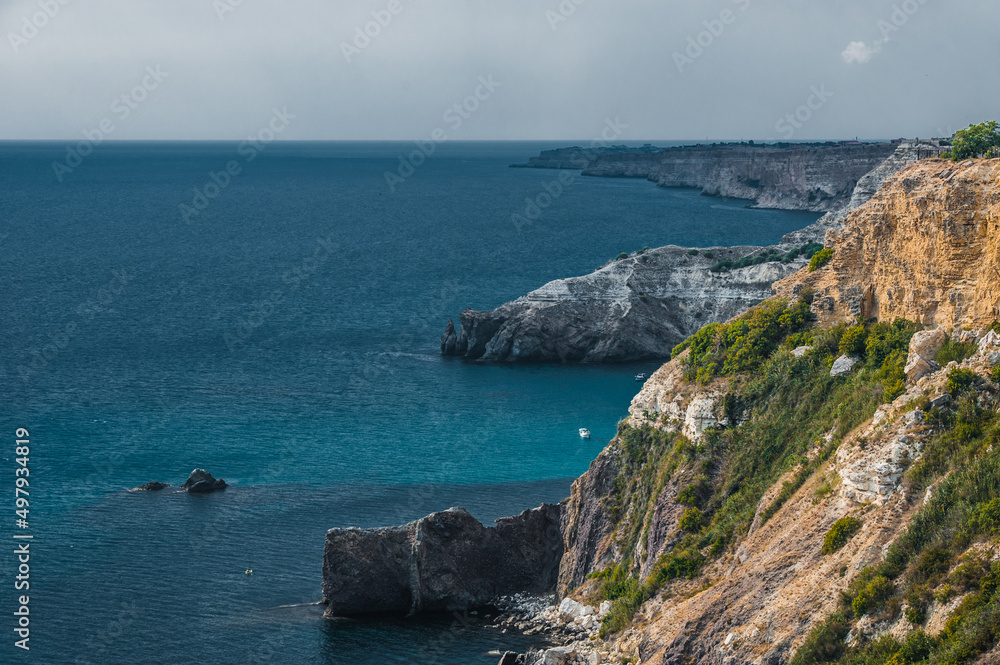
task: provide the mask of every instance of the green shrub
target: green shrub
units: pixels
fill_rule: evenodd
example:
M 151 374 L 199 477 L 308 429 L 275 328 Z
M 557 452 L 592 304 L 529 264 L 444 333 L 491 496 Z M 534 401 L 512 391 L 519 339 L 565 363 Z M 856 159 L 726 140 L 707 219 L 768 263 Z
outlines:
M 1000 365 L 992 369 L 990 375 L 990 381 L 996 384 L 1000 384 Z
M 855 535 L 862 525 L 860 521 L 850 516 L 846 516 L 837 520 L 828 532 L 825 538 L 822 550 L 823 555 L 832 554 L 840 549 Z
M 616 260 L 621 260 L 629 258 L 629 254 L 626 252 L 622 252 L 616 256 Z
M 977 374 L 971 370 L 964 368 L 958 367 L 953 369 L 949 372 L 946 384 L 946 389 L 953 397 L 957 397 L 965 391 L 976 384 L 979 378 Z
M 831 247 L 820 251 L 813 255 L 809 264 L 808 271 L 812 272 L 827 265 L 834 255 L 834 251 Z
M 870 581 L 854 598 L 851 604 L 855 617 L 859 619 L 866 614 L 876 611 L 891 597 L 894 591 L 894 585 L 890 579 L 880 575 Z
M 949 336 L 935 358 L 935 361 L 944 366 L 953 361 L 960 363 L 976 353 L 978 346 L 976 342 L 964 343 L 960 343 Z
M 845 644 L 845 639 L 851 628 L 849 613 L 839 609 L 829 618 L 812 629 L 803 644 L 796 652 L 789 665 L 816 665 L 835 662 L 841 657 L 846 649 Z
M 868 336 L 868 332 L 863 325 L 855 325 L 846 330 L 840 340 L 838 347 L 840 353 L 856 357 L 861 355 L 865 350 Z
M 994 147 L 1000 146 L 1000 133 L 997 121 L 989 121 L 975 125 L 971 125 L 967 128 L 956 132 L 955 137 L 952 142 L 951 159 L 956 162 L 985 155 Z
M 1000 496 L 980 505 L 978 509 L 978 525 L 980 530 L 989 533 L 1000 533 Z
M 709 250 L 705 250 L 701 254 L 706 258 L 710 258 L 708 259 L 714 258 L 713 252 Z
M 699 476 L 694 482 L 683 489 L 678 494 L 676 500 L 679 504 L 691 507 L 697 507 L 701 505 L 704 497 L 708 492 L 707 478 L 704 476 Z
M 691 532 L 697 532 L 702 528 L 703 522 L 703 515 L 700 509 L 696 507 L 690 507 L 685 510 L 678 523 L 679 528 L 684 531 Z
M 688 251 L 688 255 L 691 256 L 696 256 L 700 253 L 698 249 L 689 249 Z

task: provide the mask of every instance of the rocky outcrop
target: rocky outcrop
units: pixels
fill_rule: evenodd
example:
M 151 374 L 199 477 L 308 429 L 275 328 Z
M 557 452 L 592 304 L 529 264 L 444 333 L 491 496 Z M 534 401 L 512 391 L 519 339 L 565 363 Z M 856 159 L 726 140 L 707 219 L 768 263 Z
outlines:
M 890 320 L 901 317 L 945 330 L 985 328 L 1000 317 L 1000 201 L 1000 160 L 972 160 L 957 164 L 936 159 L 920 162 L 891 177 L 868 203 L 849 214 L 841 231 L 829 234 L 829 244 L 836 251 L 828 266 L 814 272 L 787 277 L 774 286 L 784 295 L 808 287 L 817 294 L 812 309 L 822 321 L 837 321 L 858 317 Z
M 725 272 L 710 272 L 710 267 L 723 258 L 735 260 L 759 251 L 757 247 L 718 248 L 693 254 L 686 248 L 670 246 L 631 255 L 586 276 L 553 281 L 523 297 L 488 312 L 467 310 L 460 315 L 461 330 L 456 334 L 451 321 L 442 338 L 442 353 L 474 360 L 501 362 L 614 362 L 668 357 L 673 347 L 708 323 L 727 320 L 772 295 L 771 283 L 802 268 L 806 262 L 803 258 L 788 263 L 772 262 Z
M 207 493 L 225 489 L 228 485 L 224 480 L 215 478 L 208 472 L 201 468 L 192 470 L 187 481 L 180 487 L 190 493 Z
M 943 330 L 920 331 L 914 334 L 909 345 L 907 361 L 904 370 L 909 382 L 914 383 L 924 376 L 940 368 L 935 361 L 935 357 L 945 343 L 947 336 Z
M 555 590 L 560 559 L 563 552 L 560 531 L 561 506 L 544 505 L 515 517 L 502 518 L 494 527 L 486 527 L 462 508 L 452 508 L 400 527 L 373 529 L 332 529 L 327 533 L 323 566 L 323 591 L 327 616 L 343 616 L 379 613 L 409 613 L 466 610 L 490 605 L 502 597 L 524 592 L 541 594 Z

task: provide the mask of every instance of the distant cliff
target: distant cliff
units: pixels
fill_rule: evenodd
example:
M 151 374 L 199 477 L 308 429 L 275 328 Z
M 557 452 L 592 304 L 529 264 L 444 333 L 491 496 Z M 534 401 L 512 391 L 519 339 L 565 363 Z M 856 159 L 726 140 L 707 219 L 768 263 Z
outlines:
M 786 235 L 781 244 L 773 247 L 737 247 L 696 250 L 670 246 L 633 254 L 585 276 L 554 281 L 518 299 L 490 311 L 467 310 L 460 315 L 460 330 L 450 320 L 441 339 L 441 354 L 495 362 L 615 362 L 668 357 L 672 347 L 707 323 L 724 321 L 772 295 L 772 283 L 797 271 L 805 263 L 801 259 L 785 263 L 775 261 L 725 272 L 714 272 L 709 269 L 723 259 L 736 260 L 770 251 L 780 255 L 809 243 L 822 242 L 828 231 L 840 229 L 848 213 L 868 200 L 888 178 L 919 160 L 938 154 L 937 142 L 909 141 L 896 144 L 892 153 L 860 177 L 849 194 L 837 196 L 846 206 L 804 229 Z M 650 154 L 622 154 L 596 160 L 619 164 L 618 176 L 649 160 Z M 833 146 L 829 154 L 866 154 L 866 146 Z M 815 147 L 803 150 L 799 163 L 815 158 Z M 568 159 L 574 148 L 565 152 L 553 151 L 552 159 Z M 736 146 L 710 149 L 717 154 L 741 148 Z M 698 151 L 672 150 L 688 159 Z M 891 144 L 875 144 L 880 151 Z M 742 150 L 765 150 L 747 147 Z
M 759 145 L 739 144 L 699 145 L 670 148 L 658 152 L 621 150 L 590 153 L 580 148 L 549 151 L 529 161 L 525 166 L 540 168 L 582 169 L 583 175 L 605 177 L 644 177 L 663 187 L 695 187 L 707 195 L 753 200 L 756 207 L 823 212 L 838 210 L 848 204 L 859 180 L 882 163 L 895 151 L 897 143 L 843 143 Z

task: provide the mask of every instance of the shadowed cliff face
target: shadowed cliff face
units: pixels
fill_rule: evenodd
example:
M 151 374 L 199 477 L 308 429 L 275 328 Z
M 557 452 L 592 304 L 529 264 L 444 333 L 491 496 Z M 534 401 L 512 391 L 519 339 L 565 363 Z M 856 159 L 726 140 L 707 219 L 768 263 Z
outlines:
M 328 616 L 345 616 L 376 613 L 411 613 L 441 611 L 461 611 L 489 605 L 501 597 L 518 593 L 546 593 L 554 591 L 562 549 L 559 524 L 562 509 L 556 505 L 544 505 L 515 517 L 502 518 L 494 527 L 485 527 L 462 508 L 453 508 L 400 527 L 373 529 L 333 529 L 328 532 L 324 549 L 323 592 Z
M 789 276 L 775 286 L 784 295 L 807 286 L 817 293 L 812 310 L 824 321 L 844 320 L 858 316 L 890 320 L 898 316 L 945 329 L 986 327 L 1000 317 L 1000 200 L 1000 160 L 972 160 L 958 164 L 939 160 L 927 160 L 904 170 L 888 180 L 873 199 L 849 215 L 841 231 L 832 231 L 827 240 L 836 253 L 828 266 L 817 271 Z

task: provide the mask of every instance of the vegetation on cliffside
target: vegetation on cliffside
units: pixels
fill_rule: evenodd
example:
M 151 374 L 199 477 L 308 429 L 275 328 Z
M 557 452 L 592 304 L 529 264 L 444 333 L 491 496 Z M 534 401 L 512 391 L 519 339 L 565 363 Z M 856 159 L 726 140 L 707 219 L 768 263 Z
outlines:
M 840 597 L 840 609 L 813 631 L 790 665 L 817 665 L 821 663 L 842 663 L 846 665 L 915 665 L 919 663 L 957 665 L 968 662 L 993 648 L 1000 639 L 1000 562 L 992 560 L 986 551 L 974 545 L 1000 536 L 1000 447 L 993 446 L 1000 438 L 1000 395 L 996 387 L 958 368 L 948 377 L 953 393 L 952 407 L 931 409 L 924 403 L 934 432 L 921 459 L 908 470 L 904 482 L 915 497 L 933 485 L 930 501 L 917 513 L 902 536 L 895 541 L 883 561 L 862 571 Z M 902 642 L 890 636 L 846 646 L 847 636 L 861 619 L 891 621 L 903 613 L 914 628 Z M 931 638 L 922 631 L 932 603 L 942 604 L 961 598 L 940 634 Z
M 612 613 L 602 623 L 605 636 L 626 627 L 637 609 L 674 579 L 695 579 L 707 563 L 735 547 L 747 533 L 755 519 L 765 523 L 831 454 L 849 431 L 872 416 L 877 407 L 902 392 L 906 351 L 916 326 L 905 321 L 819 329 L 811 326 L 807 296 L 792 304 L 777 298 L 766 302 L 729 324 L 710 324 L 675 349 L 674 356 L 689 350 L 683 366 L 688 381 L 706 384 L 723 375 L 731 384 L 722 406 L 729 421 L 737 426 L 709 431 L 697 446 L 681 435 L 650 426 L 622 428 L 618 437 L 625 456 L 608 503 L 616 532 L 623 563 L 600 574 L 599 596 L 615 601 Z M 664 486 L 682 469 L 695 479 L 677 494 L 677 502 L 686 506 L 674 547 L 659 559 L 649 577 L 639 581 L 627 563 L 644 541 L 643 529 Z M 847 376 L 831 377 L 830 368 L 845 341 L 859 347 L 860 368 Z M 784 475 L 785 483 L 766 505 L 760 505 L 765 493 Z M 797 358 L 790 350 L 804 344 L 812 348 Z

